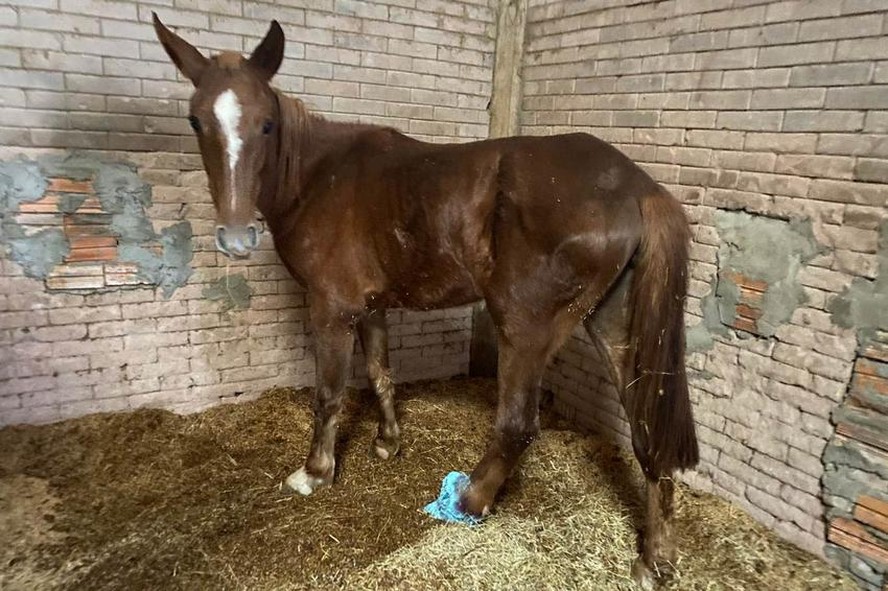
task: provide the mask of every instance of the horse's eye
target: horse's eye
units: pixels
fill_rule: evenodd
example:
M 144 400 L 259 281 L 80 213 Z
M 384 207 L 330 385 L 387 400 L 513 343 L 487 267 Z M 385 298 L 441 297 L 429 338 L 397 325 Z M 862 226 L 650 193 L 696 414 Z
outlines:
M 192 115 L 188 117 L 189 124 L 195 132 L 201 132 L 201 124 L 199 119 L 196 116 Z
M 266 120 L 262 128 L 262 133 L 266 135 L 270 133 L 274 126 L 274 122 L 270 120 Z

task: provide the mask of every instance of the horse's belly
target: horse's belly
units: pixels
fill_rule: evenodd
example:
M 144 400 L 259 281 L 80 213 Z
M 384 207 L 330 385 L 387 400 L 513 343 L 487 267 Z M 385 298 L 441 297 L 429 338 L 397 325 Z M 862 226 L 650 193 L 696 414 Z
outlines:
M 463 305 L 479 300 L 481 296 L 480 290 L 468 272 L 459 266 L 437 266 L 431 265 L 416 270 L 400 278 L 383 296 L 387 306 L 422 310 L 452 307 Z

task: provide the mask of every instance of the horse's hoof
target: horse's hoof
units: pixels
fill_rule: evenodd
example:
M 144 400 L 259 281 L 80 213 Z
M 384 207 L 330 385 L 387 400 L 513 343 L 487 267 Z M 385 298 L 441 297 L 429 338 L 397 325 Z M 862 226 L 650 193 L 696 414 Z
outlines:
M 654 591 L 656 584 L 656 578 L 650 568 L 644 563 L 643 559 L 639 556 L 635 560 L 632 566 L 631 573 L 632 577 L 636 584 L 637 588 L 643 591 Z
M 469 515 L 480 518 L 486 518 L 491 512 L 492 500 L 479 492 L 470 485 L 465 491 L 462 496 L 459 503 L 460 510 Z
M 663 544 L 659 550 L 656 563 L 659 571 L 671 572 L 678 559 L 678 552 L 676 547 L 669 544 Z
M 388 460 L 394 458 L 399 452 L 400 448 L 400 444 L 398 440 L 395 440 L 388 442 L 381 438 L 376 438 L 373 443 L 372 450 L 375 456 L 383 460 Z
M 307 497 L 319 488 L 331 484 L 322 478 L 313 476 L 307 473 L 304 466 L 288 477 L 281 487 L 282 492 L 286 494 L 292 494 L 297 493 Z

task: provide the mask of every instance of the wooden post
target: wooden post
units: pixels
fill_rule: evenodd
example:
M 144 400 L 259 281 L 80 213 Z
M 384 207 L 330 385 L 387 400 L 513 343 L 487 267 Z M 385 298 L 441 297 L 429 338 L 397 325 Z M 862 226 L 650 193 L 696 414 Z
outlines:
M 519 130 L 519 118 L 521 95 L 521 68 L 523 56 L 527 9 L 527 0 L 499 0 L 498 19 L 492 93 L 489 109 L 490 114 L 489 137 L 502 137 L 516 135 Z M 473 329 L 470 353 L 470 376 L 495 377 L 497 372 L 497 352 L 495 327 L 483 302 L 473 308 Z
M 519 130 L 519 118 L 521 95 L 521 68 L 523 56 L 527 10 L 527 0 L 499 0 L 498 21 L 493 80 L 492 96 L 490 106 L 489 137 L 503 137 L 517 134 Z

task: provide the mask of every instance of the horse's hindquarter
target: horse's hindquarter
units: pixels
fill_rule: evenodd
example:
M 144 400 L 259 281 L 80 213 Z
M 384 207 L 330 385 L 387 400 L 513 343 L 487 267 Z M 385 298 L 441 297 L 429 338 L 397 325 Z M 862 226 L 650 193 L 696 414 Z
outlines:
M 617 149 L 585 133 L 535 138 L 525 137 L 502 140 L 504 154 L 501 162 L 498 213 L 494 238 L 496 263 L 492 289 L 500 290 L 509 285 L 514 296 L 542 300 L 547 299 L 556 306 L 572 300 L 591 283 L 608 285 L 622 271 L 636 249 L 641 235 L 640 198 L 660 189 L 652 179 Z

